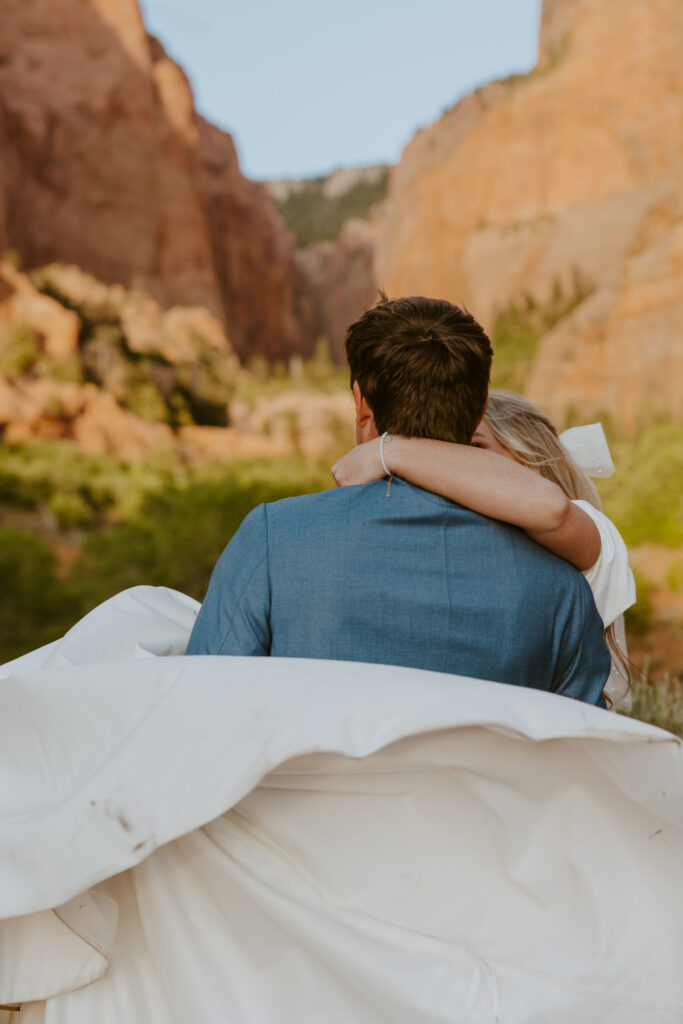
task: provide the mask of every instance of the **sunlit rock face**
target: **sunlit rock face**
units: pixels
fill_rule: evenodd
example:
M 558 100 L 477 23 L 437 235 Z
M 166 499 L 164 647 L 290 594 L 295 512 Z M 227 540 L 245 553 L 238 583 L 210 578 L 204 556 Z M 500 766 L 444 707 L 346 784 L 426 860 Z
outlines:
M 0 259 L 0 433 L 4 443 L 70 438 L 87 451 L 105 449 L 125 457 L 147 455 L 159 448 L 177 447 L 184 426 L 227 428 L 230 421 L 230 403 L 241 369 L 218 320 L 204 307 L 173 307 L 165 310 L 145 291 L 104 284 L 73 265 L 53 264 L 32 272 L 31 277 Z
M 490 329 L 518 297 L 541 309 L 563 294 L 565 314 L 542 337 L 528 375 L 527 394 L 560 420 L 571 409 L 585 416 L 607 411 L 626 424 L 634 424 L 641 411 L 661 407 L 679 416 L 683 407 L 683 348 L 679 339 L 683 326 L 683 127 L 683 5 L 677 0 L 601 0 L 544 0 L 538 67 L 529 74 L 486 86 L 465 99 L 410 142 L 391 177 L 388 202 L 377 226 L 375 269 L 378 284 L 392 294 L 435 294 L 466 305 Z
M 236 351 L 243 357 L 258 351 L 279 359 L 312 343 L 294 316 L 294 246 L 264 190 L 242 177 L 230 136 L 205 123 L 195 112 L 191 89 L 183 72 L 146 32 L 136 0 L 4 0 L 0 38 L 0 249 L 14 248 L 27 268 L 58 261 L 77 264 L 103 281 L 143 287 L 164 305 L 204 305 L 224 322 Z

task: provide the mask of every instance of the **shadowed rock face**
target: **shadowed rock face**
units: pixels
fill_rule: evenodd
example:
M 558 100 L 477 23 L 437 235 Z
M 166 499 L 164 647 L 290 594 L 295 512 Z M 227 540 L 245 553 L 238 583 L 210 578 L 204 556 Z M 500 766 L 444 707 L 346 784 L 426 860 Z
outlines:
M 544 307 L 557 289 L 582 301 L 540 341 L 526 392 L 559 419 L 572 407 L 586 416 L 607 410 L 625 423 L 634 423 L 640 410 L 659 406 L 679 415 L 683 404 L 683 348 L 678 340 L 683 323 L 683 173 L 683 7 L 679 0 L 660 0 L 646 5 L 637 0 L 548 0 L 544 3 L 539 66 L 530 74 L 491 84 L 467 97 L 411 141 L 390 178 L 389 199 L 378 226 L 375 268 L 378 284 L 392 294 L 433 294 L 467 305 L 490 330 L 515 297 L 527 294 L 536 307 Z
M 198 118 L 185 74 L 146 33 L 137 0 L 5 0 L 0 38 L 0 249 L 15 248 L 27 268 L 57 260 L 75 263 L 106 282 L 141 285 L 165 305 L 204 305 L 223 320 L 237 354 L 244 357 L 257 352 L 277 359 L 311 347 L 313 339 L 294 314 L 294 245 L 264 190 L 241 176 L 231 137 Z
M 339 365 L 345 365 L 344 342 L 347 328 L 368 308 L 374 305 L 378 296 L 374 280 L 372 226 L 365 221 L 351 220 L 345 224 L 336 242 L 323 242 L 297 251 L 297 263 L 300 273 L 299 301 L 302 307 L 302 321 L 312 324 L 316 337 L 327 339 L 331 358 Z

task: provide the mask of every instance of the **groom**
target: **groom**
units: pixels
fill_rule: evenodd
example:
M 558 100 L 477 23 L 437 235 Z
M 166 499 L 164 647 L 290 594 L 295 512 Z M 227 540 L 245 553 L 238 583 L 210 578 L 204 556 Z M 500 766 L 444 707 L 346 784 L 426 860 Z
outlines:
M 256 507 L 246 518 L 218 561 L 189 642 L 187 654 L 266 655 L 363 661 L 423 668 L 550 690 L 603 706 L 602 691 L 611 663 L 602 635 L 602 625 L 586 580 L 566 562 L 540 548 L 522 532 L 397 479 L 318 493 Z M 471 315 L 449 302 L 423 297 L 380 301 L 347 330 L 346 348 L 356 406 L 357 441 L 366 441 L 386 432 L 468 443 L 485 410 L 492 352 L 488 337 Z

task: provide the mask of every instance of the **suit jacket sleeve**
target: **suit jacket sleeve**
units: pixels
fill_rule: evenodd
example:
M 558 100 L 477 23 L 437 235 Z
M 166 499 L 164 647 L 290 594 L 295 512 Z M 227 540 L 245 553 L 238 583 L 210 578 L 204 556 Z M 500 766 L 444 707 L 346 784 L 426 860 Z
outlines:
M 266 655 L 270 653 L 271 640 L 269 620 L 270 610 L 270 583 L 269 579 L 267 521 L 265 507 L 260 505 L 247 516 L 223 552 L 213 572 L 206 597 L 199 613 L 190 637 L 186 654 L 225 655 Z
M 587 584 L 581 577 L 577 582 L 577 591 L 573 598 L 573 613 L 568 615 L 559 646 L 559 655 L 553 689 L 560 694 L 602 707 L 606 705 L 602 692 L 611 668 L 611 657 L 603 636 L 603 624 Z

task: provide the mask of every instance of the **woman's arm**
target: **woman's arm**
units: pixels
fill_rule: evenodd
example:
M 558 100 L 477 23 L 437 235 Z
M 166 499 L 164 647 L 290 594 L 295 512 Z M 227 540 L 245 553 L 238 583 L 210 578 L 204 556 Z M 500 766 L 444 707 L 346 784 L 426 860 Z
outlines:
M 520 527 L 535 541 L 582 570 L 589 569 L 600 556 L 600 533 L 589 515 L 570 501 L 559 486 L 513 460 L 476 447 L 425 439 L 393 436 L 383 445 L 384 458 L 390 472 L 422 488 L 442 495 L 479 513 Z M 333 476 L 340 486 L 366 483 L 384 476 L 379 457 L 379 438 L 352 449 L 332 467 Z

